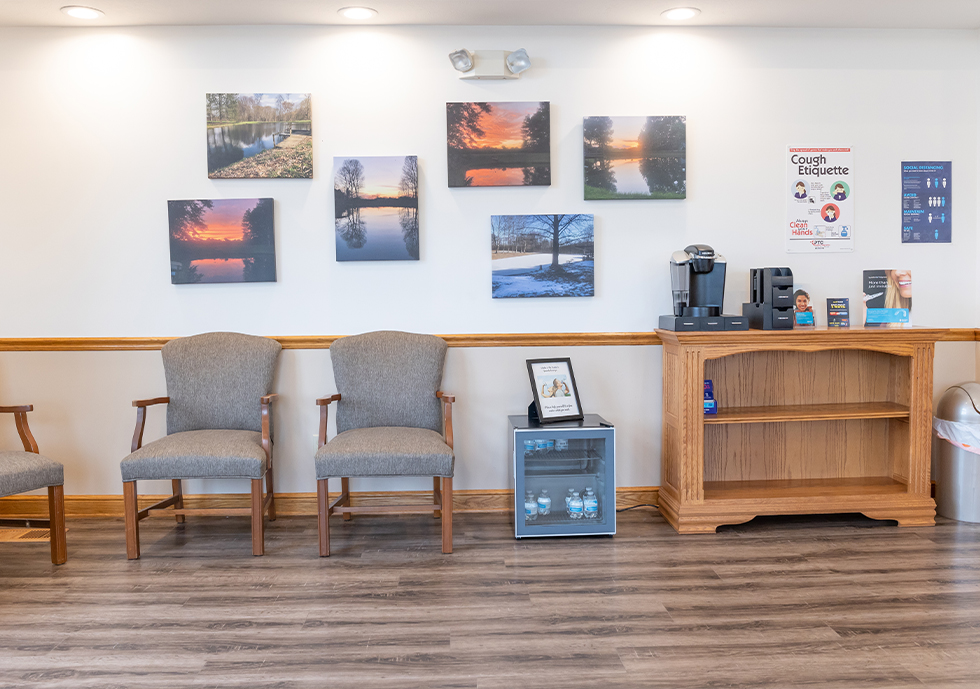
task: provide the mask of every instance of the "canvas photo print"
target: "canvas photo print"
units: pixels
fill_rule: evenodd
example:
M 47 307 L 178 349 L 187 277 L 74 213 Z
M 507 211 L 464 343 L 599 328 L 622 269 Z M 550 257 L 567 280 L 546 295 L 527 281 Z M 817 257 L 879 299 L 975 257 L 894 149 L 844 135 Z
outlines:
M 498 215 L 491 218 L 492 298 L 571 297 L 594 297 L 594 216 L 590 214 L 559 215 Z
M 419 260 L 419 222 L 418 199 L 419 176 L 417 156 L 365 157 L 334 158 L 334 179 L 336 258 L 341 261 Z
M 550 137 L 550 102 L 470 102 L 466 103 L 447 103 L 448 174 L 450 187 L 522 186 L 548 186 L 551 182 Z
M 206 99 L 208 159 L 208 175 L 210 179 L 285 178 L 313 178 L 312 124 L 309 94 L 272 93 L 232 94 L 208 93 Z
M 274 222 L 274 201 L 271 197 L 250 199 L 203 200 L 168 200 L 172 284 L 255 282 L 276 282 Z
M 584 145 L 584 199 L 589 200 L 641 199 L 686 199 L 686 116 L 652 116 L 648 117 L 585 117 L 583 123 Z

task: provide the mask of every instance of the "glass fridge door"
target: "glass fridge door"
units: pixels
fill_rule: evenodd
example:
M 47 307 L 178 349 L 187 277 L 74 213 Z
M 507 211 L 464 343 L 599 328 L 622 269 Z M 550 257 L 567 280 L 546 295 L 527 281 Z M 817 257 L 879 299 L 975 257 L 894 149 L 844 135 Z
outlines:
M 517 505 L 525 508 L 516 510 L 516 536 L 538 536 L 608 534 L 615 533 L 615 482 L 613 462 L 613 429 L 554 430 L 539 428 L 516 432 L 515 440 L 516 472 L 515 481 Z

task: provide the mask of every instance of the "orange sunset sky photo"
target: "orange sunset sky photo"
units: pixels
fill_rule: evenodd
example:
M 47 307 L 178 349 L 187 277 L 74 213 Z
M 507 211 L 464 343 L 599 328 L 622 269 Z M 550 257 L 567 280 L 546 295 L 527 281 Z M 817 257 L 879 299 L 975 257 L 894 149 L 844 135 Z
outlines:
M 231 199 L 229 200 L 213 200 L 213 208 L 205 210 L 202 219 L 206 225 L 205 229 L 196 231 L 194 239 L 198 241 L 242 241 L 244 230 L 242 224 L 244 212 L 257 206 L 259 199 Z
M 538 110 L 540 103 L 536 102 L 514 102 L 510 103 L 492 103 L 493 108 L 491 113 L 482 115 L 479 122 L 480 128 L 485 132 L 484 136 L 478 139 L 474 149 L 493 148 L 520 148 L 523 143 L 521 128 L 525 117 L 533 114 Z

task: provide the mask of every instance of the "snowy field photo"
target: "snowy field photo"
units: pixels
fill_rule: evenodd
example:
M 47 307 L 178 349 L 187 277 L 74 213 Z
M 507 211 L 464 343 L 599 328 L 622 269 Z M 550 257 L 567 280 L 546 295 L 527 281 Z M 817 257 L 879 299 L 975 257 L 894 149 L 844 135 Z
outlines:
M 491 216 L 492 283 L 492 298 L 574 297 L 594 297 L 594 216 L 590 214 L 544 215 Z

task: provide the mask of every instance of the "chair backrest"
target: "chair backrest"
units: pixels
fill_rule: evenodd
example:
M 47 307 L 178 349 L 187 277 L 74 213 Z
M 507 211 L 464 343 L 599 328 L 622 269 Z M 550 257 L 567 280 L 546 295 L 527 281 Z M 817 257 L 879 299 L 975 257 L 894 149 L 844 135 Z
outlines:
M 444 340 L 434 336 L 393 331 L 378 331 L 337 339 L 330 349 L 337 388 L 341 396 L 337 412 L 337 433 L 352 429 L 386 426 L 424 428 L 443 433 L 441 402 L 435 395 L 441 384 L 447 346 Z
M 273 339 L 228 332 L 217 332 L 176 339 L 166 344 L 162 350 L 168 396 L 167 433 L 209 429 L 261 431 L 261 396 L 270 394 L 281 345 Z

